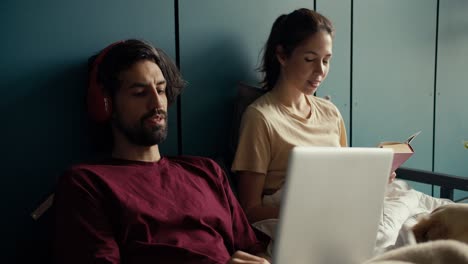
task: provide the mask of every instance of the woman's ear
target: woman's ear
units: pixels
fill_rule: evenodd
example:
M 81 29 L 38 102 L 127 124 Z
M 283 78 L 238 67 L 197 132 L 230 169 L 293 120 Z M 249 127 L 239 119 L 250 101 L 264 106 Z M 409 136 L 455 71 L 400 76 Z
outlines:
M 286 58 L 287 57 L 284 51 L 284 49 L 281 45 L 277 45 L 275 50 L 275 54 L 279 63 L 283 66 L 285 64 Z

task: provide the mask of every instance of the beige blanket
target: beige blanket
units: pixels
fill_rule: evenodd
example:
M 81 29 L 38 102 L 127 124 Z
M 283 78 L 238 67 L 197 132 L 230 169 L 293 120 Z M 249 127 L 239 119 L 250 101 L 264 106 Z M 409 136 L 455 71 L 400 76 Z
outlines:
M 394 250 L 388 252 L 369 261 L 365 262 L 365 264 L 468 264 L 468 244 L 452 240 L 440 240 L 438 241 L 430 242 L 407 246 Z

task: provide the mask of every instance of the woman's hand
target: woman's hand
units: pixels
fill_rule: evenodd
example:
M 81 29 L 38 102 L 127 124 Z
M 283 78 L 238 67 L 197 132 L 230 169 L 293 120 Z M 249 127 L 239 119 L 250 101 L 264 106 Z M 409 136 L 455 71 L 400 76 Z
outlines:
M 242 251 L 236 251 L 231 257 L 231 259 L 226 263 L 229 264 L 270 264 L 270 262 L 265 259 Z
M 395 180 L 396 176 L 396 172 L 392 172 L 390 175 L 388 182 L 388 184 L 390 184 Z

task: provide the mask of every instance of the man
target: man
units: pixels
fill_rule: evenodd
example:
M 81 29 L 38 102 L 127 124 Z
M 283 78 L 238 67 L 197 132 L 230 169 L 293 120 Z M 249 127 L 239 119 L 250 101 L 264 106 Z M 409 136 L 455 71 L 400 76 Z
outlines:
M 88 101 L 91 117 L 96 121 L 110 124 L 113 140 L 111 157 L 100 163 L 78 165 L 71 168 L 60 179 L 56 196 L 56 232 L 55 254 L 57 263 L 268 263 L 265 259 L 253 255 L 262 253 L 265 247 L 256 237 L 230 188 L 223 172 L 217 164 L 210 159 L 197 157 L 176 157 L 172 158 L 161 156 L 158 146 L 167 136 L 167 106 L 171 104 L 183 88 L 184 83 L 177 68 L 163 51 L 138 40 L 127 40 L 110 45 L 98 54 L 91 65 Z

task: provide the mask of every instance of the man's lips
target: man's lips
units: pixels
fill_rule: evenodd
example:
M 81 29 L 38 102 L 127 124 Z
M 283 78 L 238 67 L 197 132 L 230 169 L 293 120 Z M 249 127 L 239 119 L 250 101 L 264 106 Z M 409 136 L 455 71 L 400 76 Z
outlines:
M 161 125 L 165 123 L 165 115 L 160 114 L 153 116 L 146 119 L 145 118 L 145 122 L 146 122 L 152 125 Z

